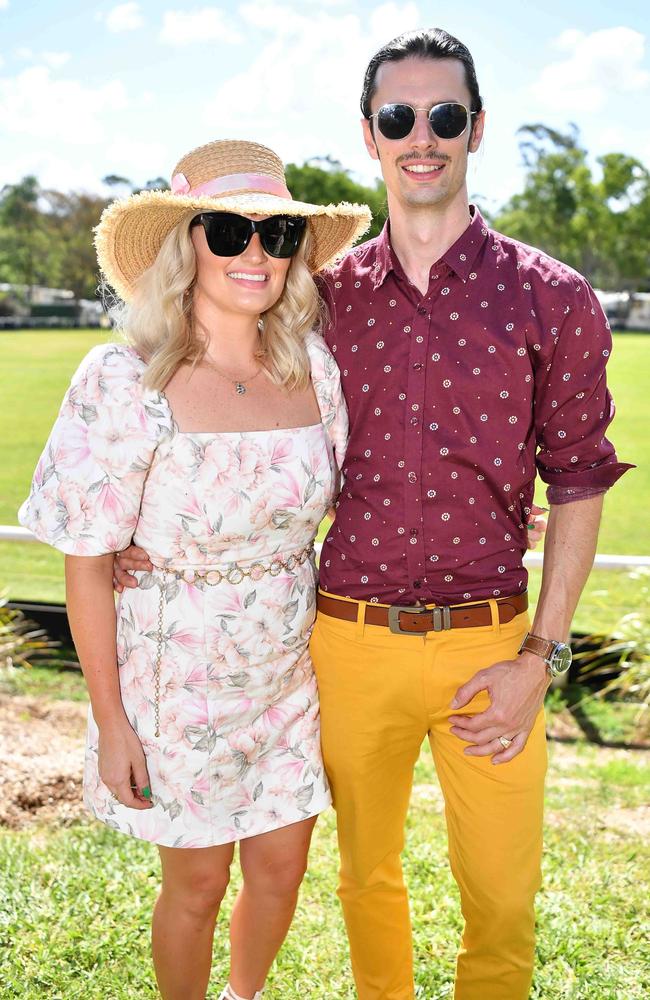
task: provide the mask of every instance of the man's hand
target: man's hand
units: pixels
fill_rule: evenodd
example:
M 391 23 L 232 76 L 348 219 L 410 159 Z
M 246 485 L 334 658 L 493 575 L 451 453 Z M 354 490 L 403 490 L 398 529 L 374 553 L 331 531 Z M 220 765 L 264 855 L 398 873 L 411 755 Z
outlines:
M 452 709 L 458 709 L 468 704 L 477 693 L 484 690 L 488 692 L 492 704 L 484 711 L 472 716 L 454 715 L 450 717 L 451 733 L 472 745 L 465 748 L 464 753 L 471 756 L 492 756 L 492 764 L 508 762 L 523 750 L 544 699 L 550 680 L 546 666 L 542 659 L 534 654 L 524 653 L 516 659 L 502 661 L 479 671 L 465 684 L 459 688 L 451 704 Z M 498 737 L 506 737 L 512 744 L 505 749 Z
M 147 552 L 135 545 L 131 545 L 126 549 L 115 554 L 113 569 L 113 586 L 118 593 L 122 593 L 125 587 L 135 588 L 139 585 L 132 573 L 134 571 L 153 571 L 154 567 L 150 561 Z

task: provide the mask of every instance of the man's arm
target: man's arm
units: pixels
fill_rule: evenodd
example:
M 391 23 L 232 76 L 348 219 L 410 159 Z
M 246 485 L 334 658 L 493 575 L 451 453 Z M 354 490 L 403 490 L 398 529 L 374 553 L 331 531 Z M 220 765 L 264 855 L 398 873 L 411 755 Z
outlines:
M 605 493 L 601 493 L 588 499 L 572 503 L 565 503 L 551 507 L 545 543 L 541 590 L 531 631 L 536 635 L 566 642 L 577 604 L 592 567 L 595 554 L 604 498 Z
M 480 671 L 456 692 L 451 707 L 457 709 L 465 707 L 480 690 L 487 690 L 491 700 L 490 708 L 473 716 L 453 715 L 450 719 L 452 733 L 470 744 L 465 750 L 468 755 L 481 756 L 492 755 L 492 763 L 503 763 L 512 759 L 523 749 L 541 706 L 550 680 L 545 662 L 539 656 L 526 652 L 512 660 L 502 661 Z M 542 584 L 532 629 L 533 634 L 558 641 L 567 641 L 572 618 L 592 566 L 595 554 L 604 494 L 587 499 L 551 507 L 546 535 Z M 505 750 L 498 739 L 503 736 L 513 741 Z

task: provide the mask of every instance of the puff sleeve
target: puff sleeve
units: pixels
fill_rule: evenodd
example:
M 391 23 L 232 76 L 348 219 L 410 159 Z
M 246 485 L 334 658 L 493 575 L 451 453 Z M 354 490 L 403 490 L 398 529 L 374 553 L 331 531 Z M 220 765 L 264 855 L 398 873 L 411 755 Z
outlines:
M 321 414 L 322 422 L 329 434 L 338 468 L 342 469 L 347 446 L 349 425 L 347 408 L 341 386 L 340 372 L 333 356 L 322 337 L 312 333 L 307 342 L 307 347 L 311 368 L 311 377 Z
M 136 352 L 127 346 L 113 344 L 97 346 L 85 357 L 73 378 L 35 472 L 29 496 L 19 510 L 19 521 L 41 540 L 71 555 L 98 556 L 119 550 L 130 543 L 138 519 L 145 481 L 158 444 L 172 433 L 172 417 L 165 399 L 160 393 L 145 390 L 141 384 L 146 365 Z

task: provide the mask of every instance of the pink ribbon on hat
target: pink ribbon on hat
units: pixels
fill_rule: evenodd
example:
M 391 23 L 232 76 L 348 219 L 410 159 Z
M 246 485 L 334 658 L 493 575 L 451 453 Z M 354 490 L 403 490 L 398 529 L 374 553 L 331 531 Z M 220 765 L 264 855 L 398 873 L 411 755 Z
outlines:
M 238 190 L 265 193 L 285 199 L 292 199 L 291 194 L 281 181 L 268 175 L 247 173 L 225 175 L 200 184 L 192 188 L 189 182 L 183 173 L 178 173 L 173 176 L 171 184 L 171 192 L 178 195 L 206 196 L 224 194 L 235 194 Z

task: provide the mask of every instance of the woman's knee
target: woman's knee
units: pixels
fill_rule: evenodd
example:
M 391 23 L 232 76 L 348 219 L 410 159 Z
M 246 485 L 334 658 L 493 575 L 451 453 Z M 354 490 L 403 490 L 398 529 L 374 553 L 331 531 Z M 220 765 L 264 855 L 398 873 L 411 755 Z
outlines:
M 172 877 L 163 875 L 162 891 L 165 896 L 188 915 L 200 919 L 209 918 L 216 915 L 227 890 L 230 878 L 230 866 L 198 865 L 193 864 L 183 871 L 175 871 Z
M 245 886 L 250 890 L 274 896 L 292 896 L 297 893 L 303 880 L 307 866 L 306 856 L 294 857 L 275 857 L 271 856 L 241 865 Z

